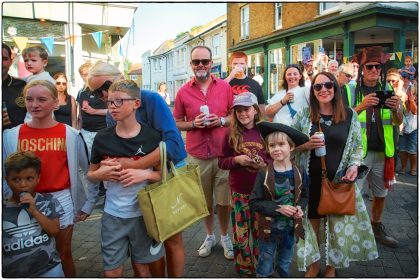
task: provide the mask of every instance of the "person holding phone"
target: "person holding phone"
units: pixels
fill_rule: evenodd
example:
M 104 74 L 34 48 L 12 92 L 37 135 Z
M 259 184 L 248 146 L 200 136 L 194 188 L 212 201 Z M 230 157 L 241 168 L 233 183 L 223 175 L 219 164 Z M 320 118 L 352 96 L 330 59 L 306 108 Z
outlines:
M 367 176 L 359 181 L 359 185 L 363 186 L 368 179 L 373 195 L 371 218 L 371 222 L 376 241 L 386 246 L 394 248 L 398 247 L 398 241 L 392 237 L 386 231 L 384 226 L 381 221 L 385 205 L 385 199 L 388 193 L 389 188 L 394 179 L 394 170 L 395 166 L 394 159 L 395 152 L 394 133 L 394 129 L 400 125 L 403 120 L 401 101 L 399 97 L 394 95 L 386 99 L 384 102 L 385 107 L 379 108 L 377 106 L 380 100 L 376 91 L 391 91 L 392 87 L 385 81 L 383 73 L 386 63 L 391 55 L 384 53 L 382 46 L 365 47 L 357 56 L 360 67 L 359 72 L 359 80 L 355 90 L 356 100 L 354 110 L 358 113 L 358 117 L 362 127 L 362 133 L 364 156 L 364 162 L 369 168 Z

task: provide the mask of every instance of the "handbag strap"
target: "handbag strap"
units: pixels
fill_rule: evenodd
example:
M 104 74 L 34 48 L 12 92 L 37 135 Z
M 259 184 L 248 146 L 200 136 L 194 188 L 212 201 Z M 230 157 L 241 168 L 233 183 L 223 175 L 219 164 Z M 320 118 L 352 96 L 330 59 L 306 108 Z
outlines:
M 161 167 L 162 181 L 163 183 L 167 181 L 167 176 L 168 172 L 167 167 L 167 160 L 166 147 L 166 143 L 163 141 L 162 140 L 159 144 L 160 158 L 161 163 Z

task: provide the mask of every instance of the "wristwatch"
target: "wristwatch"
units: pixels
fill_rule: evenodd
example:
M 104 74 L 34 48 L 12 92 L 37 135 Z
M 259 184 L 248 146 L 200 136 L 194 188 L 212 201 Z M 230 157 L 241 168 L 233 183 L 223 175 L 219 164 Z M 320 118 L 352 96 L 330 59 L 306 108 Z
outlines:
M 226 119 L 224 117 L 220 117 L 221 126 L 225 126 L 226 122 Z

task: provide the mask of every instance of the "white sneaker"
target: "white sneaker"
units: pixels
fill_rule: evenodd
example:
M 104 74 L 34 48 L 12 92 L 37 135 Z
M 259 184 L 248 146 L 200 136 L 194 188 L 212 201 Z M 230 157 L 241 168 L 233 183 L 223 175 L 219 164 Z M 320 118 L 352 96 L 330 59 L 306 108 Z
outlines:
M 211 251 L 211 250 L 216 244 L 216 240 L 212 238 L 209 238 L 207 237 L 201 246 L 198 250 L 198 255 L 202 257 L 206 257 L 210 255 Z
M 221 241 L 221 243 L 224 250 L 224 255 L 226 259 L 231 260 L 234 258 L 233 246 L 230 238 L 228 234 L 224 242 L 222 238 Z

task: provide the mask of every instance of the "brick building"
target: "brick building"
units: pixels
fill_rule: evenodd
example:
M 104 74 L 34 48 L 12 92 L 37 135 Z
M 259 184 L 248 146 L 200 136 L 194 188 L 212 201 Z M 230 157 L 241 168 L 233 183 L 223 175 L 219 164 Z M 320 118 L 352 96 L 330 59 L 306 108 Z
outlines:
M 418 41 L 418 4 L 413 2 L 388 2 L 384 3 L 374 2 L 367 3 L 315 2 L 300 3 L 280 2 L 276 3 L 227 3 L 227 42 L 228 54 L 237 51 L 245 51 L 248 55 L 248 75 L 252 76 L 261 72 L 264 78 L 263 88 L 267 99 L 280 89 L 283 69 L 288 63 L 299 63 L 302 59 L 302 47 L 311 47 L 311 55 L 317 55 L 321 46 L 330 59 L 336 59 L 340 63 L 345 62 L 355 53 L 364 47 L 371 45 L 383 45 L 387 52 L 402 54 L 394 57 L 393 64 L 398 67 L 402 66 L 405 55 L 411 54 L 417 63 Z

